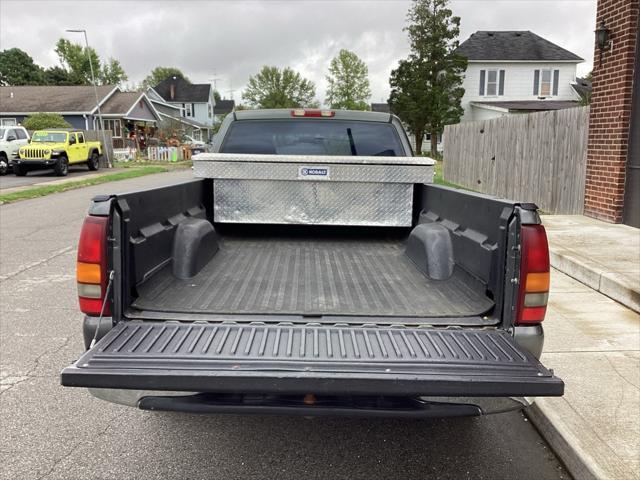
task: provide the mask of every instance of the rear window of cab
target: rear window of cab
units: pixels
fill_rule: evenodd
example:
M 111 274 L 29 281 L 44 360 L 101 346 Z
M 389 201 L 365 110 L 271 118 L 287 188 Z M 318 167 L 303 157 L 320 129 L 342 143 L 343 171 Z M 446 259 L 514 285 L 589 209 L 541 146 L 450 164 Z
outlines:
M 398 133 L 392 124 L 379 122 L 358 122 L 352 121 L 303 119 L 305 120 L 245 120 L 232 122 L 220 148 L 221 153 L 265 154 L 290 155 L 402 156 L 405 155 Z

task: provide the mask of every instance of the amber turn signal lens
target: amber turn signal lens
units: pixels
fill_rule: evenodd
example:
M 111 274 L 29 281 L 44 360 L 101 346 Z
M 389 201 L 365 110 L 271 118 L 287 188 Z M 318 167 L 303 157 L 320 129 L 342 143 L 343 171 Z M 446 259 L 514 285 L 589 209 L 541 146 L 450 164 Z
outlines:
M 100 264 L 87 263 L 81 262 L 77 262 L 77 282 L 81 283 L 90 284 L 101 284 L 101 268 Z
M 526 279 L 525 292 L 548 292 L 550 284 L 550 272 L 545 272 L 543 273 L 527 273 Z

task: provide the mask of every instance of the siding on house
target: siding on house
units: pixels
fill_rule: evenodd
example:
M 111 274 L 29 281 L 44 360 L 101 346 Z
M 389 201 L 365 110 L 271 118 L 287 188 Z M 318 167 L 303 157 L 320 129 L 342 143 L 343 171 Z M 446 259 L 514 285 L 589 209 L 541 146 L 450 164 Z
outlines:
M 462 100 L 464 111 L 463 121 L 483 120 L 503 116 L 504 113 L 472 107 L 471 102 L 496 101 L 538 100 L 539 95 L 534 95 L 534 71 L 544 69 L 559 70 L 558 85 L 558 94 L 545 97 L 549 100 L 579 100 L 571 85 L 576 80 L 576 63 L 543 63 L 539 62 L 523 63 L 498 63 L 470 62 L 465 73 L 463 83 L 465 94 Z M 495 70 L 505 70 L 504 87 L 504 95 L 485 95 L 480 95 L 480 83 L 481 71 Z
M 127 116 L 128 118 L 132 118 L 153 121 L 157 120 L 155 116 L 149 107 L 149 105 L 143 100 L 139 101 Z

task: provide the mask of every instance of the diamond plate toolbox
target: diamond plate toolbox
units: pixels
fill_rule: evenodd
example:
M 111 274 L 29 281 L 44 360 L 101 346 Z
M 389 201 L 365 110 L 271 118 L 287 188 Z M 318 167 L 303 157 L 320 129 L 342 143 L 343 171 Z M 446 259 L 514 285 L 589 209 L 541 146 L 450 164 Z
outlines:
M 421 157 L 308 156 L 235 154 L 213 153 L 194 156 L 194 175 L 198 177 L 214 179 L 214 220 L 218 222 L 239 223 L 303 224 L 379 226 L 411 226 L 414 184 L 429 183 L 433 180 L 433 160 Z

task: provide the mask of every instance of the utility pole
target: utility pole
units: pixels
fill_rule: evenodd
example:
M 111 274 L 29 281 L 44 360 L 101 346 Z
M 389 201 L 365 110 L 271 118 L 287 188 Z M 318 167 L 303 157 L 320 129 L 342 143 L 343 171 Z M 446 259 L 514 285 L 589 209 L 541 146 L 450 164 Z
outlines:
M 73 33 L 82 33 L 84 36 L 87 54 L 89 59 L 90 69 L 94 91 L 99 122 L 102 133 L 103 141 L 103 152 L 106 158 L 109 169 L 112 167 L 111 160 L 108 153 L 109 150 L 106 143 L 106 137 L 104 127 L 103 119 L 101 113 L 96 81 L 92 61 L 91 54 L 88 41 L 87 33 L 85 29 L 67 29 L 66 32 Z

